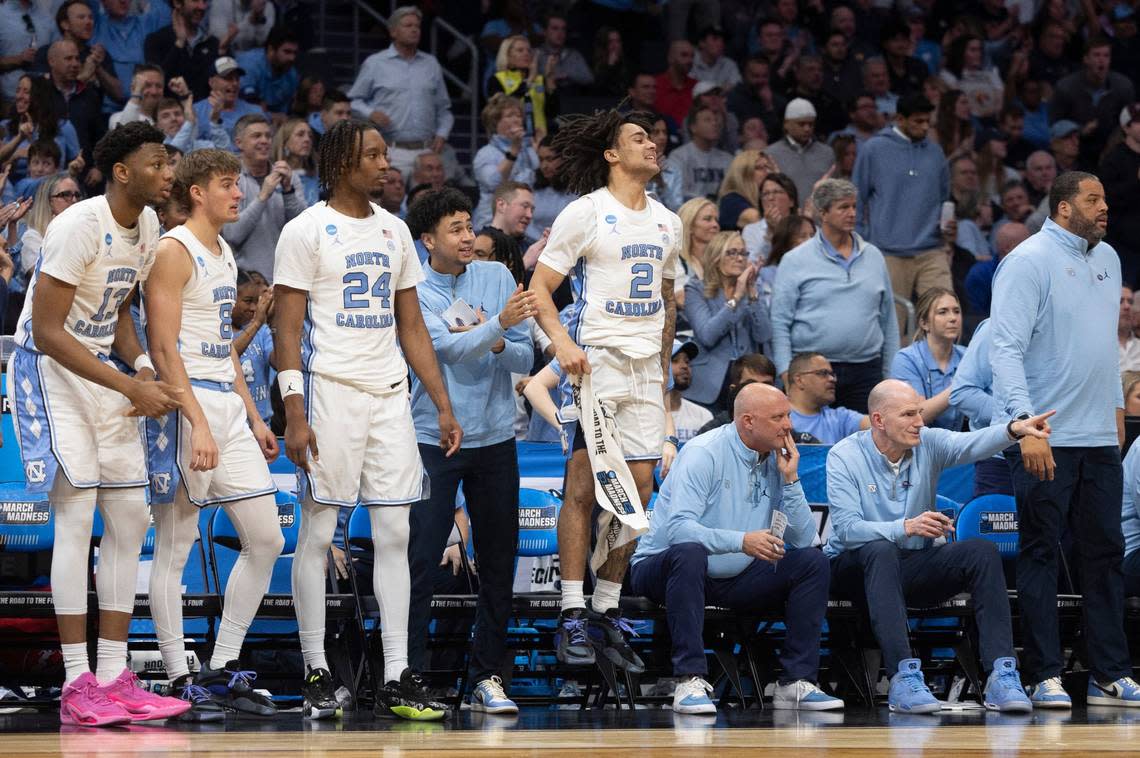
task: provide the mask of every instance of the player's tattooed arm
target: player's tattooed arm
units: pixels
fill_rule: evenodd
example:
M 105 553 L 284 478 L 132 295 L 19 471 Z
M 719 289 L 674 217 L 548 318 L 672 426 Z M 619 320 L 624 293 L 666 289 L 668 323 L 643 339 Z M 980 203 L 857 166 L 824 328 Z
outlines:
M 396 291 L 394 306 L 398 337 L 407 362 L 421 382 L 439 412 L 440 444 L 448 457 L 459 450 L 463 432 L 453 413 L 451 404 L 428 330 L 424 322 L 417 292 L 414 286 Z

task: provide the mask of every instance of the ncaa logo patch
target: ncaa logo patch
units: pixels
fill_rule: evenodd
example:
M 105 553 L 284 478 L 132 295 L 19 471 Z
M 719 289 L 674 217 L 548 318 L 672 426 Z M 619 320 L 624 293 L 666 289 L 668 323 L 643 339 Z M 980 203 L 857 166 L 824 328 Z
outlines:
M 330 236 L 335 236 L 337 233 L 337 228 L 334 224 L 330 224 L 325 227 L 326 233 Z
M 46 479 L 46 467 L 43 459 L 28 461 L 25 465 L 25 473 L 26 479 L 29 484 L 36 484 L 43 483 Z
M 618 218 L 613 214 L 609 214 L 604 217 L 604 222 L 611 225 L 611 234 L 617 234 L 619 233 L 617 229 Z
M 111 233 L 109 233 L 109 232 L 105 234 L 104 240 L 105 244 L 110 245 L 112 244 L 113 239 Z

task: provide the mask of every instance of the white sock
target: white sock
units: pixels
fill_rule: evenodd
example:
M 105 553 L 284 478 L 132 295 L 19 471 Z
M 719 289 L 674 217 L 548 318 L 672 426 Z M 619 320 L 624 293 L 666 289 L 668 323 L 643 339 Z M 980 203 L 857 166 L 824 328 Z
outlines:
M 384 657 L 384 682 L 398 682 L 402 673 L 408 666 L 407 646 L 408 636 L 407 632 L 397 633 L 397 632 L 381 634 Z
M 306 668 L 306 674 L 309 669 L 322 668 L 329 671 L 329 665 L 326 658 L 324 644 L 325 628 L 314 631 L 298 631 L 304 661 Z
M 90 672 L 87 643 L 79 643 L 61 644 L 61 649 L 65 670 L 65 686 L 73 682 L 85 673 Z
M 126 641 L 110 640 L 99 637 L 97 644 L 97 658 L 96 677 L 101 685 L 108 684 L 119 676 L 127 664 L 127 656 L 128 646 Z
M 241 646 L 244 640 L 246 629 L 234 630 L 224 630 L 230 632 L 223 637 L 223 629 L 220 628 L 209 663 L 209 668 L 216 671 L 223 669 L 228 662 L 239 659 Z
M 576 581 L 561 579 L 561 610 L 564 612 L 571 609 L 579 609 L 585 607 L 583 580 Z
M 169 680 L 173 681 L 190 673 L 184 641 L 181 637 L 172 639 L 160 640 L 158 644 L 159 650 L 163 658 L 164 664 Z
M 599 579 L 595 583 L 594 592 L 592 596 L 591 605 L 594 610 L 599 613 L 604 613 L 609 609 L 618 607 L 620 598 L 621 588 L 622 584 Z

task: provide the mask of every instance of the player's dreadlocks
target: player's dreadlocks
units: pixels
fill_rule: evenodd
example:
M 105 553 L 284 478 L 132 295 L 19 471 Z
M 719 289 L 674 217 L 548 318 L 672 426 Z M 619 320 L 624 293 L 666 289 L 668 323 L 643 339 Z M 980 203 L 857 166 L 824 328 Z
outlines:
M 653 119 L 651 114 L 638 111 L 622 114 L 615 110 L 597 111 L 592 115 L 580 115 L 569 118 L 560 127 L 553 139 L 552 147 L 563 157 L 560 172 L 567 188 L 572 194 L 585 195 L 607 185 L 610 167 L 604 156 L 604 151 L 616 146 L 619 133 L 623 124 L 630 123 L 640 126 L 648 132 L 652 131 Z
M 379 130 L 374 123 L 360 119 L 352 118 L 334 124 L 321 138 L 318 162 L 318 170 L 320 187 L 330 198 L 335 192 L 339 181 L 356 167 L 359 161 L 363 143 L 363 135 L 368 130 Z

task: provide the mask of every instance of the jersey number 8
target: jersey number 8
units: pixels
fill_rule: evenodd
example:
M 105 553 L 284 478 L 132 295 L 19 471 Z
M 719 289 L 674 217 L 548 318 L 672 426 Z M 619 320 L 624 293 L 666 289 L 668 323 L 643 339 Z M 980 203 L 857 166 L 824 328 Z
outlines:
M 380 308 L 385 309 L 390 308 L 390 284 L 391 272 L 385 271 L 377 277 L 374 283 L 369 287 L 368 274 L 361 272 L 352 272 L 344 275 L 343 282 L 346 286 L 343 292 L 343 305 L 344 309 L 367 308 L 370 304 L 368 298 L 360 296 L 370 292 L 371 296 L 380 299 Z

